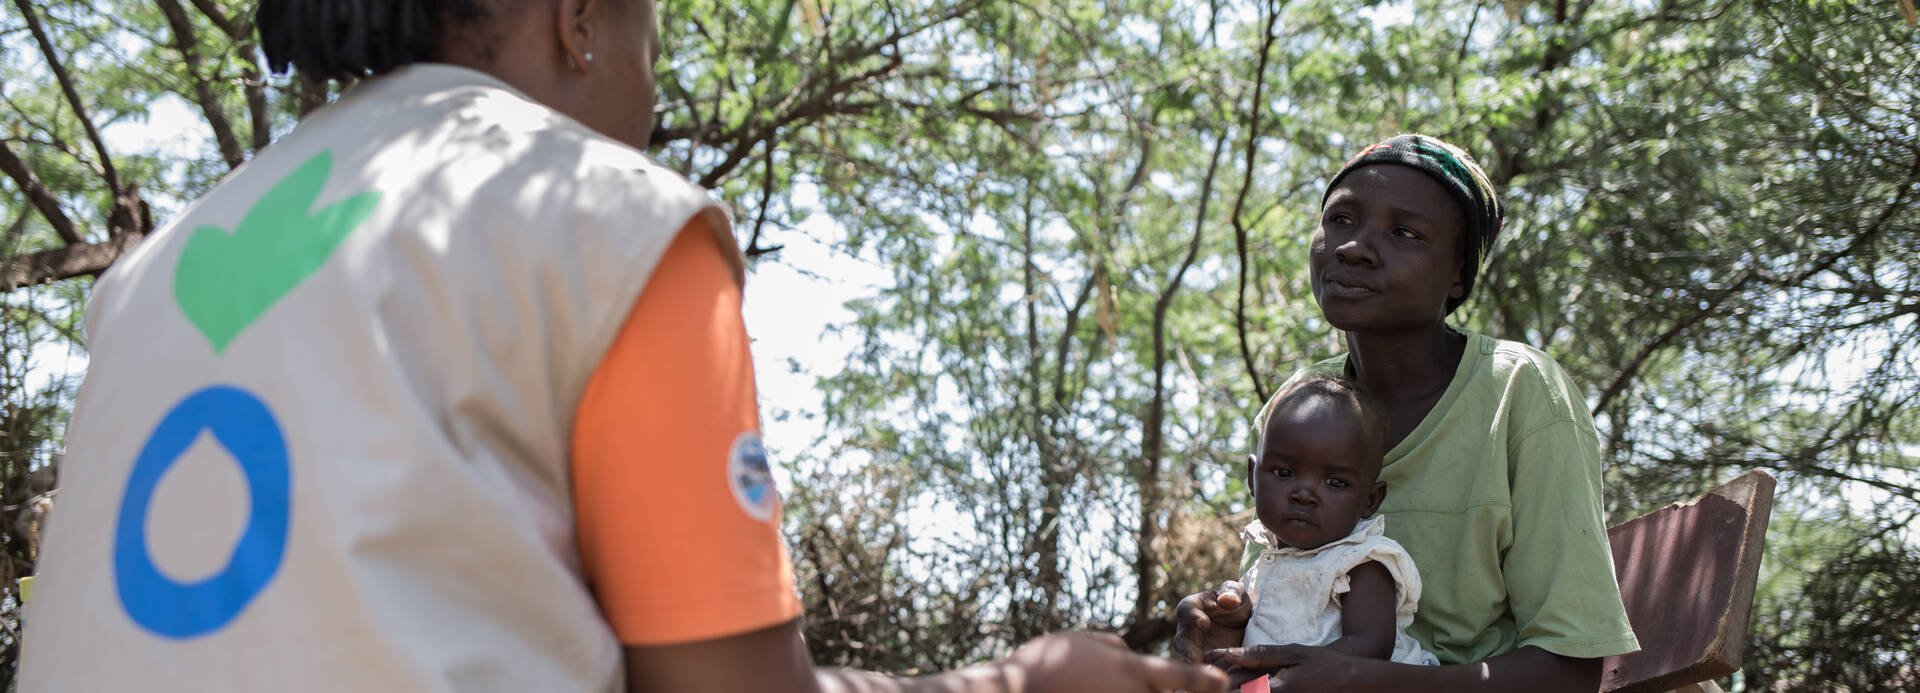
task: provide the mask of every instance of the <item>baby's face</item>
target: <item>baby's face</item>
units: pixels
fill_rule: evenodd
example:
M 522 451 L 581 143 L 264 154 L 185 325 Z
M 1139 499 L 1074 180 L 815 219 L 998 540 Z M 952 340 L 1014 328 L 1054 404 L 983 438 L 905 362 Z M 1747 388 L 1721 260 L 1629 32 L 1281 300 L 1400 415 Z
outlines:
M 1377 445 L 1368 445 L 1357 415 L 1325 398 L 1314 397 L 1275 411 L 1268 423 L 1258 455 L 1250 460 L 1250 482 L 1260 522 L 1289 547 L 1312 549 L 1347 536 L 1359 519 L 1372 515 L 1385 496 L 1384 484 L 1376 481 L 1382 457 Z

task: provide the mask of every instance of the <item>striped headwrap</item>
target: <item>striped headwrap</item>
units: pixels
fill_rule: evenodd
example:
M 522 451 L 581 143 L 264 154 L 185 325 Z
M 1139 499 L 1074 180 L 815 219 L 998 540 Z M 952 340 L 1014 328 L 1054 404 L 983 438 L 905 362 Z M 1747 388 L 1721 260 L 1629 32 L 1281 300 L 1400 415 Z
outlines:
M 1489 178 L 1469 154 L 1459 148 L 1433 137 L 1417 134 L 1402 134 L 1369 146 L 1347 162 L 1328 184 L 1321 205 L 1343 178 L 1359 167 L 1375 164 L 1397 164 L 1421 171 L 1440 182 L 1460 205 L 1465 219 L 1462 280 L 1464 292 L 1461 298 L 1448 300 L 1446 307 L 1449 314 L 1459 306 L 1472 291 L 1477 274 L 1494 244 L 1504 220 L 1503 208 Z

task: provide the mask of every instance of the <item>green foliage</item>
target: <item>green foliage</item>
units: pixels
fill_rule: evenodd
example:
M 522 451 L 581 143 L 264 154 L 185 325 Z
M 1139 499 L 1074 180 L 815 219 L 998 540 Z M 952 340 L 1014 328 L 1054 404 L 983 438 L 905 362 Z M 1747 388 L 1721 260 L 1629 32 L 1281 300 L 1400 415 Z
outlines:
M 1223 26 L 1182 38 L 1213 6 L 1172 7 L 1173 22 L 1149 32 L 1168 13 L 1109 3 L 1098 16 L 1030 9 L 1022 44 L 1073 49 L 996 52 L 998 70 L 1072 99 L 1034 101 L 1048 116 L 1032 130 L 1005 133 L 1023 146 L 952 164 L 1012 189 L 900 190 L 919 209 L 944 204 L 918 195 L 964 195 L 972 214 L 876 217 L 851 206 L 833 210 L 843 223 L 913 240 L 879 248 L 896 284 L 859 305 L 862 357 L 823 383 L 832 422 L 854 440 L 877 433 L 898 444 L 903 464 L 925 464 L 976 482 L 927 492 L 1007 510 L 990 490 L 1013 468 L 1062 488 L 1023 509 L 1044 527 L 1045 500 L 1061 497 L 1084 524 L 1065 524 L 1068 544 L 1109 539 L 1112 526 L 1167 529 L 1188 512 L 1222 527 L 1239 507 L 1234 462 L 1260 394 L 1293 368 L 1337 349 L 1305 294 L 1303 258 L 1322 180 L 1361 144 L 1398 131 L 1429 131 L 1478 151 L 1514 210 L 1478 295 L 1458 316 L 1466 325 L 1548 348 L 1587 385 L 1608 440 L 1610 501 L 1615 521 L 1688 497 L 1747 468 L 1767 468 L 1784 479 L 1778 513 L 1789 520 L 1835 513 L 1835 496 L 1849 497 L 1847 531 L 1774 535 L 1781 556 L 1812 549 L 1824 558 L 1790 563 L 1761 598 L 1754 642 L 1757 665 L 1786 674 L 1744 679 L 1745 686 L 1821 685 L 1821 665 L 1793 660 L 1810 622 L 1770 611 L 1810 576 L 1843 565 L 1857 584 L 1879 584 L 1914 537 L 1897 529 L 1916 511 L 1914 410 L 1915 251 L 1915 34 L 1888 7 L 1777 3 L 1599 3 L 1547 7 L 1411 2 L 1369 16 L 1339 2 L 1286 4 L 1262 102 L 1252 102 L 1262 7 L 1233 3 Z M 1112 600 L 1064 618 L 1150 634 L 1171 598 L 1228 575 L 1229 558 L 1191 564 L 1167 560 L 1168 546 L 1143 570 L 1131 560 L 1147 549 L 1122 542 L 1081 569 L 1132 565 L 1140 609 Z M 1262 116 L 1250 169 L 1232 155 L 1200 226 L 1200 252 L 1159 324 L 1153 311 L 1181 264 L 1217 137 L 1234 152 L 1254 128 L 1251 108 Z M 1822 649 L 1831 657 L 1912 661 L 1888 639 Z M 1248 254 L 1240 261 L 1227 202 L 1244 186 Z M 1863 531 L 1887 537 L 1879 555 L 1840 540 Z M 1016 548 L 1036 530 L 1015 528 L 990 538 Z M 1046 78 L 1078 66 L 1078 89 Z M 1235 290 L 1242 279 L 1251 287 L 1241 320 Z M 1218 530 L 1192 544 L 1233 542 Z M 1170 377 L 1166 392 L 1152 390 L 1156 372 Z
M 1511 214 L 1474 297 L 1455 317 L 1466 326 L 1546 348 L 1586 387 L 1607 443 L 1610 514 L 1618 522 L 1754 467 L 1782 479 L 1745 676 L 1725 683 L 1751 690 L 1911 687 L 1916 656 L 1913 516 L 1920 512 L 1920 274 L 1920 34 L 1895 4 L 1808 0 L 1517 2 L 1274 0 L 1085 0 L 1081 2 L 698 0 L 662 5 L 661 111 L 653 151 L 734 206 L 737 230 L 755 263 L 777 263 L 822 214 L 845 235 L 836 250 L 890 269 L 890 282 L 849 305 L 854 354 L 819 381 L 822 439 L 795 464 L 787 522 L 814 652 L 823 662 L 909 672 L 974 662 L 1048 629 L 1080 625 L 1117 629 L 1141 649 L 1164 641 L 1173 599 L 1232 574 L 1247 504 L 1239 470 L 1253 410 L 1291 370 L 1340 348 L 1309 296 L 1304 259 L 1325 178 L 1362 145 L 1401 131 L 1433 133 L 1474 151 L 1502 190 Z M 0 14 L 0 138 L 50 192 L 84 243 L 110 241 L 129 192 L 164 220 L 330 93 L 328 87 L 261 74 L 241 1 L 45 0 Z M 9 523 L 54 450 L 72 383 L 34 380 L 28 359 L 75 337 L 85 279 L 8 294 L 4 502 Z M 83 125 L 110 128 L 170 107 L 203 117 L 185 146 L 101 153 Z M 71 246 L 11 176 L 0 188 L 6 254 L 24 255 Z M 17 11 L 31 5 L 79 90 L 83 119 Z M 31 566 L 26 532 L 5 530 L 10 570 Z
M 62 441 L 66 418 L 79 376 L 67 373 L 56 363 L 65 344 L 72 343 L 79 329 L 74 315 L 50 316 L 44 307 L 76 300 L 85 289 L 78 286 L 64 286 L 29 291 L 9 301 L 0 315 L 0 671 L 8 672 L 8 682 L 18 658 L 22 607 L 16 580 L 33 574 L 38 535 L 50 506 L 56 471 L 51 462 Z

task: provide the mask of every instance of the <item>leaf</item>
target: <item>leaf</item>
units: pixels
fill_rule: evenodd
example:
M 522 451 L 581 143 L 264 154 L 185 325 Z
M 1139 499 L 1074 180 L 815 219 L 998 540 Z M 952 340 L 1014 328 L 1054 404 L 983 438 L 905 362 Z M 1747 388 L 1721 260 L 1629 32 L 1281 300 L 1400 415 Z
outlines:
M 1096 324 L 1100 327 L 1104 336 L 1110 343 L 1116 340 L 1118 323 L 1116 292 L 1110 280 L 1105 262 L 1096 266 L 1094 280 L 1098 293 L 1098 300 L 1095 307 Z

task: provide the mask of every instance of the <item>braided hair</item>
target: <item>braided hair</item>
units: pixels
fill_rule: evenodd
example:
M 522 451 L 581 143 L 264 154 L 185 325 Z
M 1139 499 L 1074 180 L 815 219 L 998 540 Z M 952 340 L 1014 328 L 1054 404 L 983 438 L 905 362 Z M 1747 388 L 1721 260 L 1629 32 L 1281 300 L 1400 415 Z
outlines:
M 278 75 L 292 68 L 314 81 L 351 81 L 438 57 L 443 48 L 441 44 L 448 28 L 467 28 L 478 24 L 490 14 L 489 0 L 261 0 L 254 19 L 269 68 Z

